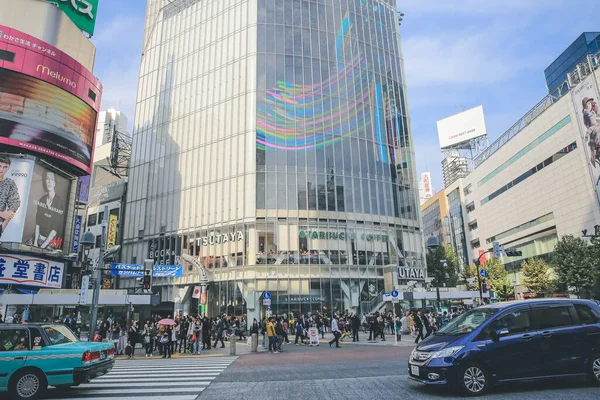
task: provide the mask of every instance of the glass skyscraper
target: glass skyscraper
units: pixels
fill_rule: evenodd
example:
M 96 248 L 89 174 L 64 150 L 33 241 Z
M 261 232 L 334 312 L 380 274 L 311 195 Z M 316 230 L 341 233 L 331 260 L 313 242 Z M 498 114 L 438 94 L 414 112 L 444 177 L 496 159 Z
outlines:
M 162 264 L 177 263 L 182 252 L 197 256 L 209 273 L 208 313 L 248 314 L 248 319 L 264 315 L 263 293 L 271 292 L 271 312 L 291 314 L 343 310 L 367 313 L 381 304 L 381 294 L 398 284 L 397 266 L 425 269 L 417 185 L 395 0 L 193 0 L 183 1 L 149 0 L 137 101 L 122 256 L 124 262 L 141 263 L 149 257 Z M 176 309 L 189 310 L 191 289 L 200 275 L 189 265 L 181 278 L 154 279 L 154 286 L 163 286 L 163 301 L 173 301 Z

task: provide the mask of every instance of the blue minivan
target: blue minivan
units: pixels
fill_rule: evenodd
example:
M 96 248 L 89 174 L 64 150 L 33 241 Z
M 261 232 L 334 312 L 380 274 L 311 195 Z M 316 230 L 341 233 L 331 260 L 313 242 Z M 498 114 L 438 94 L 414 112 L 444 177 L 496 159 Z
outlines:
M 595 384 L 600 384 L 600 304 L 594 301 L 573 299 L 540 299 L 497 303 L 476 308 L 452 320 L 449 324 L 418 344 L 409 358 L 408 371 L 410 379 L 429 385 L 454 385 L 469 397 L 483 394 L 494 384 L 517 381 L 530 381 L 549 378 L 586 376 Z

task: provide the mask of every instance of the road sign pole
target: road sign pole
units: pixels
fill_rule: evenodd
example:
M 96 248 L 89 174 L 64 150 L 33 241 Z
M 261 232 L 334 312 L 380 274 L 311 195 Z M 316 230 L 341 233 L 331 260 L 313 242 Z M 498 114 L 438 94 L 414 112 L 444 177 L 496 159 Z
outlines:
M 395 337 L 395 346 L 399 345 L 398 344 L 398 337 L 396 329 L 396 317 L 395 308 L 395 304 L 392 300 L 393 316 L 394 335 Z

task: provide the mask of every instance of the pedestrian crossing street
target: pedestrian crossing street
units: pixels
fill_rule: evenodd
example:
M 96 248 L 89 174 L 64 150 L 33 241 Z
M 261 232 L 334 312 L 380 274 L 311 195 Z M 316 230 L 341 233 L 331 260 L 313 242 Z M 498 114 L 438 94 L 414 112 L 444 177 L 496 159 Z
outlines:
M 168 400 L 193 400 L 220 374 L 238 357 L 211 357 L 191 358 L 166 359 L 158 358 L 142 358 L 131 360 L 117 360 L 111 372 L 86 384 L 60 391 L 50 387 L 46 398 L 75 400 L 84 399 L 103 399 L 136 400 L 153 397 Z

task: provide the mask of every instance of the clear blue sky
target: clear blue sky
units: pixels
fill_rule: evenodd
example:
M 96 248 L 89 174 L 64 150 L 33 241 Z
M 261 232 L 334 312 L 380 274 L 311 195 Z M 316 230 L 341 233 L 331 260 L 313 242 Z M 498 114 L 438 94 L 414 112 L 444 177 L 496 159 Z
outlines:
M 431 171 L 435 191 L 442 187 L 439 147 L 436 128 L 436 121 L 467 108 L 483 104 L 490 142 L 500 135 L 546 95 L 546 89 L 543 71 L 581 32 L 600 30 L 600 0 L 397 0 L 398 8 L 406 14 L 401 28 L 408 95 L 417 160 L 418 172 Z M 122 110 L 129 117 L 131 129 L 134 113 L 145 13 L 145 1 L 101 0 L 97 20 L 96 35 L 92 40 L 97 47 L 95 73 L 104 85 L 102 108 L 114 108 Z

